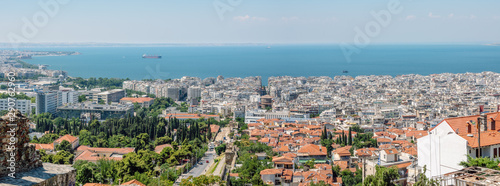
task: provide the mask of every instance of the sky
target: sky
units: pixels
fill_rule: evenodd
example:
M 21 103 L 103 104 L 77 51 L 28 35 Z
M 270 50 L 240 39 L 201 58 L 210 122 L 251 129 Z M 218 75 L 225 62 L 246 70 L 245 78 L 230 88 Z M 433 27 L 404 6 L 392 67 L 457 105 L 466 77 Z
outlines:
M 500 43 L 500 1 L 496 0 L 374 0 L 146 0 L 4 0 L 0 0 L 0 43 L 19 41 L 32 43 L 57 42 L 137 43 L 288 43 L 355 43 L 363 38 L 373 43 Z M 381 15 L 390 15 L 390 21 L 387 16 L 374 17 L 373 13 Z M 42 6 L 48 3 L 57 6 Z M 35 27 L 35 31 L 27 29 Z

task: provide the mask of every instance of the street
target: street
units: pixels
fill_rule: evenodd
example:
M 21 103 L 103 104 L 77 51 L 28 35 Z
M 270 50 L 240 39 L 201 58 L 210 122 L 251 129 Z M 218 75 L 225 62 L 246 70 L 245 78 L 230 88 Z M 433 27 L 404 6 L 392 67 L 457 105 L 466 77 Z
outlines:
M 188 178 L 190 176 L 197 177 L 205 173 L 204 171 L 209 168 L 208 166 L 212 164 L 216 155 L 215 151 L 213 150 L 211 151 L 207 151 L 204 156 L 200 160 L 200 162 L 204 163 L 202 165 L 198 164 L 195 164 L 193 168 L 187 173 L 183 174 L 177 179 L 175 184 L 173 185 L 178 185 L 182 179 Z M 208 159 L 209 163 L 205 163 Z
M 187 173 L 181 175 L 176 181 L 174 185 L 179 185 L 179 184 L 181 180 L 189 177 L 190 176 L 197 177 L 203 174 L 205 174 L 205 171 L 209 171 L 210 170 L 206 170 L 214 163 L 214 159 L 216 155 L 215 149 L 210 151 L 210 150 L 205 153 L 204 157 L 202 157 L 200 161 L 203 162 L 203 165 L 197 164 Z M 216 138 L 216 142 L 221 141 L 223 141 L 223 143 L 226 143 L 230 141 L 229 136 L 228 138 L 229 131 L 230 131 L 228 127 L 225 127 L 221 129 L 221 131 L 217 134 Z M 227 138 L 224 142 L 223 138 L 225 137 Z M 209 163 L 205 163 L 208 159 Z

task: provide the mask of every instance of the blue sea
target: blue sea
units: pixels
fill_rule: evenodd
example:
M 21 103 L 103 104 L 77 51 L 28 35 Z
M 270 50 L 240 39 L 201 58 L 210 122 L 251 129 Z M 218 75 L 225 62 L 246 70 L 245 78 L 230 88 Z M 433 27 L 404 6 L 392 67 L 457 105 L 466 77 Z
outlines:
M 351 55 L 351 62 L 347 61 L 339 45 L 271 45 L 269 49 L 267 45 L 258 46 L 178 46 L 144 47 L 129 46 L 123 47 L 61 47 L 27 48 L 23 50 L 48 51 L 78 51 L 82 55 L 37 57 L 25 61 L 34 64 L 44 64 L 49 65 L 49 69 L 65 70 L 73 77 L 104 77 L 127 78 L 139 80 L 144 79 L 157 79 L 180 78 L 184 76 L 191 76 L 204 78 L 217 76 L 232 77 L 262 76 L 265 85 L 269 76 L 329 76 L 348 75 L 352 76 L 365 75 L 384 75 L 419 74 L 426 75 L 438 73 L 458 73 L 491 71 L 500 72 L 500 46 L 474 45 L 372 45 L 362 49 L 360 53 Z M 143 59 L 142 54 L 155 55 L 161 55 L 162 59 Z M 349 73 L 343 73 L 344 69 Z

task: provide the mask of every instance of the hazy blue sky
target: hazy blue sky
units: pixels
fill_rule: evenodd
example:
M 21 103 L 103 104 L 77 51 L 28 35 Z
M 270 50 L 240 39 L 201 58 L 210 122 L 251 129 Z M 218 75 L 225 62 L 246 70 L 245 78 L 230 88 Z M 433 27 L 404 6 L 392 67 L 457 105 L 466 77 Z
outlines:
M 386 10 L 390 0 L 242 0 L 241 4 L 232 6 L 225 0 L 77 0 L 73 0 L 61 7 L 57 14 L 50 18 L 45 26 L 39 27 L 39 31 L 28 41 L 33 42 L 111 42 L 134 43 L 311 43 L 328 43 L 353 42 L 355 35 L 354 28 L 359 26 L 363 31 L 366 24 L 375 20 L 369 12 Z M 378 35 L 369 39 L 372 43 L 459 42 L 493 43 L 500 42 L 500 0 L 466 0 L 401 0 L 402 13 L 392 15 L 392 20 L 387 27 L 382 27 Z M 23 18 L 30 20 L 44 9 L 37 4 L 49 0 L 0 0 L 0 42 L 9 42 L 9 32 L 22 36 Z M 234 10 L 223 13 L 224 20 L 220 19 L 214 6 L 214 1 L 229 5 Z

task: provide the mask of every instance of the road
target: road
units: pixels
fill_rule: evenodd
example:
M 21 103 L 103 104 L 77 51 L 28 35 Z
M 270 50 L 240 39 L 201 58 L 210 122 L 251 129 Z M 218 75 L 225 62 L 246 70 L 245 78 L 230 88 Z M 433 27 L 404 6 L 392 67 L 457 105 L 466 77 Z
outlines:
M 213 150 L 211 151 L 207 151 L 200 161 L 200 162 L 204 163 L 202 165 L 198 164 L 197 164 L 187 173 L 181 175 L 177 180 L 175 185 L 178 185 L 182 179 L 188 178 L 190 176 L 197 177 L 205 173 L 204 171 L 209 168 L 208 166 L 212 164 L 216 155 L 215 151 Z M 205 163 L 208 159 L 209 163 Z
M 216 153 L 215 150 L 211 150 L 213 151 L 207 151 L 200 161 L 204 163 L 202 165 L 198 164 L 197 164 L 187 173 L 181 175 L 176 181 L 174 185 L 179 185 L 179 184 L 181 180 L 189 177 L 190 176 L 197 177 L 205 173 L 211 164 L 212 165 L 214 162 L 214 158 L 216 157 Z M 222 141 L 225 143 L 229 142 L 230 140 L 228 136 L 230 130 L 229 127 L 225 127 L 221 129 L 221 131 L 217 134 L 216 139 L 216 141 Z M 223 141 L 223 137 L 227 137 L 225 141 Z M 209 163 L 205 163 L 208 159 Z M 225 160 L 220 160 L 223 161 Z

